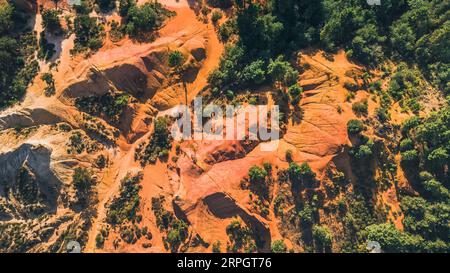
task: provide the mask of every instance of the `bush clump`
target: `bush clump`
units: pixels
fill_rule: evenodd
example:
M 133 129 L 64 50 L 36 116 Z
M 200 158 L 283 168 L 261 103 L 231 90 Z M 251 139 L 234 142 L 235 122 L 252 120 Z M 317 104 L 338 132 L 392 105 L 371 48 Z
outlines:
M 171 134 L 168 128 L 169 123 L 169 119 L 165 117 L 159 117 L 155 119 L 154 126 L 154 131 L 148 144 L 144 148 L 144 145 L 140 146 L 136 151 L 135 158 L 140 160 L 143 165 L 150 163 L 154 164 L 158 158 L 165 160 L 168 156 L 169 152 L 172 147 Z
M 350 136 L 351 135 L 357 135 L 361 133 L 364 129 L 364 124 L 359 120 L 349 120 L 347 124 L 347 130 Z
M 139 184 L 143 176 L 139 174 L 134 176 L 127 175 L 126 177 L 122 179 L 119 191 L 119 195 L 112 200 L 107 206 L 108 210 L 106 216 L 106 223 L 113 225 L 120 225 L 126 222 L 130 222 L 134 223 L 139 220 L 140 202 L 139 190 L 143 187 Z
M 122 93 L 114 92 L 110 91 L 100 96 L 91 96 L 78 98 L 74 101 L 77 108 L 92 115 L 94 115 L 108 118 L 114 123 L 118 123 L 121 116 L 128 104 L 130 96 L 126 94 Z

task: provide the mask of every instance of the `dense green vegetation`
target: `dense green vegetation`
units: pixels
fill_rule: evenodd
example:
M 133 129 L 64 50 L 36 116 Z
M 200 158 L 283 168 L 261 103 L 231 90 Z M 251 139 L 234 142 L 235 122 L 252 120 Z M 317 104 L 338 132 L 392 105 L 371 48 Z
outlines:
M 42 60 L 47 60 L 51 59 L 55 52 L 55 45 L 51 43 L 48 42 L 45 31 L 42 31 L 40 34 L 39 44 L 39 48 L 38 52 L 37 57 Z
M 123 112 L 127 106 L 130 96 L 123 93 L 110 91 L 100 96 L 96 96 L 80 97 L 75 100 L 75 104 L 79 109 L 92 115 L 103 117 L 107 118 L 113 123 L 117 124 Z
M 402 166 L 414 188 L 420 193 L 420 197 L 404 196 L 401 201 L 401 207 L 405 215 L 403 222 L 406 235 L 414 238 L 412 247 L 415 251 L 436 252 L 449 251 L 450 247 L 448 218 L 450 214 L 450 198 L 449 187 L 450 175 L 449 171 L 450 161 L 450 108 L 449 103 L 447 99 L 447 105 L 438 112 L 434 112 L 425 118 L 414 117 L 404 122 L 402 129 L 403 138 L 399 145 L 402 161 Z
M 95 2 L 98 6 L 102 12 L 109 12 L 115 8 L 116 6 L 116 1 L 112 0 L 95 0 Z
M 411 178 L 419 182 L 420 189 L 426 190 L 429 181 L 433 180 L 440 181 L 444 186 L 449 187 L 450 176 L 448 168 L 450 160 L 450 145 L 449 147 L 450 139 L 450 107 L 448 104 L 438 112 L 431 113 L 428 117 L 420 120 L 416 118 L 409 119 L 403 124 L 402 131 L 404 137 L 399 146 L 404 164 L 407 171 Z M 416 156 L 411 156 L 413 154 Z
M 168 63 L 170 67 L 178 67 L 184 63 L 185 58 L 181 52 L 177 50 L 169 53 L 169 56 Z
M 166 248 L 171 250 L 173 252 L 177 252 L 182 244 L 187 240 L 188 236 L 188 227 L 185 221 L 180 219 L 177 219 L 173 213 L 165 209 L 165 199 L 163 195 L 158 197 L 152 197 L 152 211 L 154 212 L 156 219 L 156 224 L 161 231 L 165 232 L 165 236 L 163 237 L 163 241 Z M 219 246 L 215 249 L 220 248 L 220 242 Z
M 148 2 L 138 6 L 135 0 L 119 0 L 119 14 L 123 19 L 120 25 L 116 22 L 111 31 L 112 36 L 116 37 L 122 37 L 126 34 L 135 39 L 140 40 L 147 40 L 152 38 L 155 30 L 161 27 L 165 19 L 173 15 L 174 13 L 164 8 L 163 5 L 157 2 Z M 113 8 L 115 4 L 115 1 L 105 0 L 96 0 L 101 9 L 107 11 Z
M 58 10 L 48 9 L 46 9 L 42 11 L 42 25 L 45 31 L 47 31 L 51 33 L 57 34 L 61 33 L 62 29 L 62 28 L 59 17 L 60 13 Z
M 315 247 L 317 252 L 329 252 L 331 248 L 332 244 L 332 235 L 330 231 L 327 227 L 315 225 L 312 230 L 312 233 L 314 240 Z
M 308 163 L 303 163 L 300 165 L 294 162 L 291 162 L 288 169 L 289 176 L 290 180 L 294 183 L 294 186 L 305 187 L 314 187 L 315 185 L 316 179 L 316 175 L 311 169 Z
M 449 1 L 434 0 L 428 1 L 387 0 L 382 2 L 380 6 L 375 5 L 371 6 L 364 0 L 327 0 L 317 1 L 295 0 L 271 0 L 263 4 L 240 1 L 235 3 L 238 13 L 219 27 L 219 35 L 225 42 L 232 36 L 237 36 L 237 42 L 228 46 L 218 69 L 210 75 L 208 83 L 223 90 L 234 89 L 250 84 L 259 84 L 268 79 L 270 59 L 277 59 L 290 56 L 293 51 L 310 46 L 317 46 L 333 51 L 343 47 L 349 56 L 366 65 L 376 67 L 388 58 L 417 64 L 426 76 L 447 93 L 449 89 L 449 61 L 450 57 L 449 46 L 450 25 L 446 13 L 449 8 Z
M 34 53 L 37 46 L 36 36 L 31 32 L 25 29 L 27 21 L 27 15 L 23 14 L 12 3 L 5 1 L 0 1 L 0 108 L 8 106 L 20 100 L 24 94 L 28 84 L 32 81 L 38 70 L 39 66 L 34 57 Z
M 127 15 L 127 33 L 133 36 L 137 36 L 143 33 L 153 31 L 160 27 L 164 21 L 167 17 L 172 15 L 172 13 L 165 9 L 160 3 L 156 2 L 146 3 L 140 6 L 132 5 L 129 9 Z
M 105 35 L 104 27 L 97 22 L 97 18 L 93 17 L 90 17 L 89 13 L 91 12 L 92 8 L 87 1 L 81 1 L 81 4 L 75 6 L 76 12 L 76 16 L 74 20 L 75 46 L 72 50 L 72 54 L 89 51 L 95 51 L 99 49 L 103 44 L 103 39 Z
M 94 188 L 97 180 L 93 177 L 93 173 L 88 169 L 79 167 L 74 170 L 72 178 L 72 184 L 76 190 L 77 196 L 77 200 L 76 204 L 83 208 L 87 208 L 93 202 L 94 194 Z
M 141 209 L 140 210 L 141 200 L 139 194 L 142 187 L 140 183 L 142 178 L 141 173 L 133 176 L 129 175 L 129 174 L 122 179 L 119 191 L 119 195 L 114 198 L 111 202 L 107 204 L 106 223 L 110 224 L 113 228 L 117 228 L 120 233 L 120 238 L 125 242 L 129 244 L 135 244 L 143 235 L 147 237 L 151 236 L 146 227 L 141 229 L 138 225 L 142 220 Z M 108 234 L 105 232 L 102 232 L 97 235 L 96 241 L 100 248 Z
M 227 246 L 227 251 L 234 253 L 242 252 L 249 253 L 253 253 L 257 251 L 257 247 L 252 230 L 248 227 L 243 225 L 238 219 L 233 219 L 233 221 L 227 226 L 226 231 L 228 235 L 230 242 Z
M 44 93 L 46 96 L 50 96 L 54 94 L 56 90 L 55 89 L 55 84 L 54 79 L 52 73 L 48 72 L 41 74 L 41 79 L 45 82 L 47 86 L 44 89 Z
M 359 120 L 350 120 L 347 124 L 347 130 L 350 136 L 351 135 L 356 135 L 360 133 L 364 130 L 364 124 Z
M 274 253 L 285 253 L 287 252 L 287 248 L 286 245 L 283 240 L 275 240 L 274 242 L 273 240 L 271 247 L 271 251 Z
M 121 180 L 120 191 L 119 195 L 112 200 L 110 204 L 108 204 L 108 211 L 106 217 L 106 222 L 114 226 L 116 225 L 120 225 L 127 221 L 132 223 L 139 222 L 140 200 L 139 192 L 142 187 L 140 184 L 142 177 L 141 175 L 136 175 L 134 176 L 128 175 Z

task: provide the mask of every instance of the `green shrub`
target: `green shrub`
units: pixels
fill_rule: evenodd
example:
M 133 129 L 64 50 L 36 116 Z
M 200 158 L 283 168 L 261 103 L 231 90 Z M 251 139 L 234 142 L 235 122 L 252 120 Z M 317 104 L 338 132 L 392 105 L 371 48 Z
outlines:
M 266 79 L 266 74 L 264 66 L 264 62 L 261 60 L 257 60 L 244 67 L 240 74 L 240 81 L 244 83 L 250 83 L 258 85 L 263 83 Z
M 55 85 L 52 73 L 48 72 L 42 74 L 41 78 L 47 85 L 44 89 L 44 93 L 46 96 L 50 96 L 55 94 Z
M 423 184 L 424 189 L 427 191 L 432 195 L 434 199 L 446 201 L 450 199 L 450 193 L 448 189 L 443 186 L 440 182 L 434 179 L 429 179 L 431 180 L 424 181 Z
M 415 147 L 414 148 L 414 143 L 411 139 L 407 138 L 401 141 L 399 147 L 401 152 L 405 152 L 409 150 L 413 150 Z
M 142 187 L 139 182 L 143 177 L 139 174 L 134 176 L 126 175 L 121 181 L 119 192 L 119 195 L 112 200 L 107 206 L 108 210 L 106 214 L 106 222 L 114 226 L 116 225 L 120 225 L 126 222 L 130 222 L 135 223 L 138 219 L 138 214 L 140 210 L 140 198 L 139 193 Z
M 301 183 L 306 187 L 310 187 L 316 181 L 315 176 L 316 178 L 316 174 L 313 172 L 308 163 L 303 163 L 299 166 L 296 162 L 291 162 L 288 169 L 289 175 L 289 177 L 293 182 L 297 183 Z
M 294 84 L 288 88 L 288 92 L 290 96 L 291 102 L 294 105 L 298 105 L 301 99 L 301 96 L 303 92 L 303 90 L 298 84 Z
M 158 158 L 162 159 L 166 159 L 172 146 L 171 140 L 171 136 L 170 132 L 168 128 L 169 122 L 168 118 L 164 117 L 159 117 L 155 119 L 154 127 L 154 131 L 149 142 L 142 151 L 142 147 L 138 148 L 135 155 L 136 159 L 139 159 L 142 165 L 150 163 L 154 164 Z
M 347 130 L 350 135 L 357 135 L 363 131 L 364 130 L 364 126 L 362 122 L 359 120 L 349 120 L 347 124 Z
M 404 135 L 405 135 L 412 129 L 418 126 L 420 122 L 420 118 L 416 116 L 414 116 L 404 121 L 404 123 L 402 125 L 401 130 Z
M 47 60 L 51 59 L 55 52 L 56 52 L 54 44 L 48 42 L 48 41 L 46 38 L 45 32 L 41 32 L 39 42 L 39 50 L 37 56 L 39 59 L 43 60 Z
M 219 37 L 222 42 L 226 42 L 230 39 L 232 35 L 236 34 L 236 24 L 235 20 L 230 19 L 225 22 L 221 24 L 218 31 Z
M 291 86 L 296 83 L 297 83 L 298 73 L 288 62 L 284 61 L 284 60 L 283 56 L 279 56 L 274 60 L 270 60 L 268 67 L 268 73 L 272 78 L 274 81 L 281 82 L 286 86 Z
M 402 162 L 407 163 L 416 163 L 418 161 L 419 157 L 418 152 L 415 150 L 408 150 L 401 153 L 401 158 Z
M 293 155 L 292 150 L 286 150 L 285 157 L 286 161 L 291 162 L 293 159 Z
M 96 241 L 96 247 L 99 248 L 103 248 L 105 240 L 103 236 L 101 236 L 103 235 L 99 233 L 99 235 L 98 233 L 95 239 Z
M 119 15 L 123 17 L 125 17 L 127 16 L 129 11 L 131 7 L 135 6 L 136 4 L 135 0 L 119 0 Z
M 332 234 L 328 228 L 323 226 L 319 226 L 315 225 L 314 227 L 313 225 L 312 233 L 316 247 L 317 250 L 321 252 L 326 252 L 332 245 Z
M 217 24 L 217 23 L 222 17 L 222 13 L 220 11 L 216 10 L 214 10 L 211 16 L 211 20 L 213 24 Z
M 152 197 L 152 210 L 156 217 L 156 223 L 159 229 L 168 233 L 163 239 L 168 246 L 172 252 L 177 252 L 180 246 L 188 237 L 188 227 L 186 223 L 182 220 L 176 219 L 173 213 L 166 210 L 164 207 L 165 198 L 162 196 L 157 197 Z
M 97 24 L 97 19 L 89 16 L 89 14 L 85 13 L 78 13 L 74 20 L 74 28 L 75 38 L 74 42 L 75 44 L 74 49 L 71 50 L 73 54 L 89 50 L 95 51 L 102 47 L 104 34 L 104 29 L 101 25 Z
M 264 182 L 264 181 L 268 174 L 267 171 L 257 166 L 254 166 L 250 168 L 249 173 L 250 182 L 253 183 L 259 183 Z
M 391 224 L 376 224 L 368 226 L 366 229 L 367 235 L 368 240 L 373 241 L 379 243 L 383 251 L 388 252 L 408 252 L 414 247 L 412 243 L 412 238 L 403 232 L 402 232 L 397 229 Z
M 379 121 L 383 123 L 389 121 L 390 119 L 390 115 L 387 109 L 385 108 L 377 108 L 375 112 L 376 116 Z
M 256 245 L 255 241 L 253 237 L 253 233 L 249 227 L 243 226 L 239 220 L 235 219 L 226 227 L 226 232 L 228 235 L 231 245 L 228 251 L 236 253 L 241 252 L 251 253 L 256 252 Z
M 358 148 L 356 153 L 355 154 L 355 158 L 360 159 L 366 159 L 370 158 L 373 154 L 372 147 L 369 145 L 360 145 Z
M 274 253 L 285 253 L 287 252 L 287 248 L 286 245 L 283 240 L 275 240 L 274 242 L 273 240 L 271 247 L 271 251 Z
M 128 34 L 132 36 L 137 37 L 146 33 L 154 31 L 160 27 L 166 18 L 172 16 L 172 12 L 171 12 L 164 8 L 161 4 L 157 2 L 153 3 L 145 3 L 142 5 L 138 6 L 134 4 L 129 5 L 124 3 L 123 10 L 121 7 L 121 14 L 128 10 L 127 15 L 127 26 L 126 26 Z
M 80 97 L 75 100 L 75 104 L 77 108 L 92 115 L 98 116 L 105 117 L 109 119 L 114 123 L 118 123 L 121 116 L 128 104 L 130 96 L 127 94 L 109 91 L 101 96 L 96 96 Z
M 82 193 L 85 193 L 91 190 L 91 188 L 96 184 L 95 180 L 92 176 L 92 174 L 88 169 L 79 167 L 75 169 L 72 179 L 73 179 L 73 184 L 76 189 Z
M 184 62 L 185 58 L 181 52 L 177 50 L 169 53 L 169 57 L 168 62 L 170 67 L 177 67 L 181 66 Z
M 364 100 L 360 102 L 356 102 L 352 104 L 352 109 L 355 114 L 359 116 L 362 115 L 366 116 L 368 113 L 368 104 L 367 100 Z
M 221 242 L 219 241 L 217 241 L 213 243 L 212 246 L 212 252 L 215 253 L 221 253 Z
M 42 17 L 42 25 L 45 30 L 50 32 L 53 33 L 57 33 L 61 31 L 62 29 L 59 17 L 59 12 L 56 10 L 48 9 L 46 9 L 41 12 Z
M 99 7 L 102 12 L 108 12 L 114 9 L 115 9 L 116 5 L 116 1 L 114 0 L 95 0 L 95 2 Z

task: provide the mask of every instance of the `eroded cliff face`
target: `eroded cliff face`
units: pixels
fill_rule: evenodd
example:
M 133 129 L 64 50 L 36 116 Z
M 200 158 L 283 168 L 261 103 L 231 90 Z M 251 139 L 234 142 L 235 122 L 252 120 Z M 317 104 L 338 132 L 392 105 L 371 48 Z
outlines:
M 135 151 L 152 137 L 157 114 L 180 104 L 190 104 L 193 98 L 207 89 L 206 76 L 218 65 L 223 49 L 212 24 L 199 21 L 194 8 L 185 1 L 161 1 L 177 14 L 167 20 L 154 41 L 146 43 L 138 43 L 127 38 L 115 43 L 109 41 L 96 53 L 88 57 L 69 55 L 73 45 L 73 33 L 61 43 L 57 69 L 53 71 L 55 94 L 49 97 L 42 93 L 46 85 L 40 76 L 49 70 L 46 64 L 30 87 L 23 102 L 0 113 L 0 222 L 2 244 L 0 251 L 63 251 L 70 240 L 78 241 L 86 252 L 124 252 L 211 251 L 213 242 L 222 241 L 221 251 L 225 251 L 230 238 L 226 227 L 237 218 L 248 228 L 258 251 L 270 251 L 271 241 L 284 238 L 295 252 L 305 250 L 302 240 L 311 234 L 302 233 L 287 219 L 301 200 L 315 195 L 325 205 L 319 210 L 321 222 L 330 227 L 336 235 L 334 247 L 340 248 L 339 238 L 344 234 L 342 223 L 337 220 L 339 213 L 336 208 L 345 191 L 350 192 L 359 182 L 348 152 L 355 143 L 347 134 L 347 122 L 354 117 L 344 84 L 360 77 L 364 69 L 350 62 L 342 52 L 327 58 L 320 52 L 298 52 L 297 65 L 303 69 L 298 82 L 305 92 L 298 108 L 291 108 L 289 118 L 277 149 L 269 152 L 262 150 L 260 142 L 230 141 L 195 141 L 173 142 L 166 160 L 157 160 L 155 164 L 140 164 Z M 90 112 L 77 108 L 77 98 L 100 97 L 110 93 L 127 94 L 127 102 L 117 121 L 105 115 L 104 111 Z M 318 184 L 295 192 L 283 179 L 290 162 L 309 163 L 317 177 Z M 139 201 L 131 209 L 140 217 L 128 221 L 120 218 L 121 210 L 112 212 L 115 201 L 123 191 L 130 190 L 124 180 L 130 174 L 139 174 L 139 187 L 130 189 Z M 247 186 L 249 168 L 271 164 L 271 182 L 267 198 L 261 199 Z M 397 188 L 392 184 L 387 187 L 372 189 L 374 203 L 383 206 L 389 205 L 391 209 L 387 216 L 401 229 L 401 214 L 396 197 Z M 88 202 L 80 202 L 80 192 L 73 183 L 75 168 L 89 168 L 95 180 Z M 168 66 L 169 51 L 178 50 L 186 56 L 182 76 Z M 177 219 L 186 223 L 184 240 L 177 246 L 170 245 L 168 233 L 180 225 Z M 268 85 L 259 94 L 270 102 L 280 94 Z M 375 145 L 389 155 L 389 140 L 378 137 Z M 379 177 L 384 173 L 376 161 L 367 166 Z M 339 191 L 335 191 L 337 177 L 343 176 L 348 183 Z M 377 102 L 376 98 L 368 100 L 369 116 L 373 115 Z M 372 96 L 363 90 L 357 90 L 356 99 L 361 100 Z M 11 242 L 17 239 L 28 242 L 18 246 Z M 164 200 L 159 208 L 155 205 L 161 196 Z M 285 157 L 289 150 L 292 158 Z M 167 219 L 169 227 L 163 225 Z

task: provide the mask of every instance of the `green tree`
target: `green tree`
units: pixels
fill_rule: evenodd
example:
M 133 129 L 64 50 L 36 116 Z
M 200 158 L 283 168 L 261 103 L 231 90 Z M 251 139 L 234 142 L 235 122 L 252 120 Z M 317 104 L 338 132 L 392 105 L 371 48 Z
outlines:
M 292 181 L 297 183 L 299 182 L 303 183 L 303 185 L 307 187 L 312 186 L 312 185 L 315 181 L 316 174 L 315 176 L 315 174 L 310 167 L 308 163 L 303 163 L 299 166 L 296 162 L 291 162 L 288 169 L 289 177 Z
M 447 148 L 442 147 L 438 147 L 429 153 L 428 157 L 427 155 L 427 160 L 430 165 L 432 169 L 439 170 L 441 170 L 445 168 L 444 166 L 450 162 L 450 158 L 449 154 L 446 149 Z
M 391 34 L 390 36 L 392 47 L 398 52 L 404 56 L 408 57 L 412 57 L 414 53 L 415 48 L 416 38 L 415 32 L 410 24 L 400 19 L 393 24 L 390 29 Z
M 212 245 L 212 252 L 215 253 L 221 253 L 221 243 L 218 239 L 218 241 L 215 241 Z
M 181 52 L 177 50 L 176 50 L 169 53 L 169 57 L 168 62 L 170 67 L 178 67 L 182 65 L 185 59 L 185 58 Z
M 127 18 L 127 30 L 130 35 L 137 36 L 149 32 L 156 30 L 157 28 L 161 26 L 163 21 L 170 13 L 162 7 L 162 5 L 158 3 L 152 3 L 148 2 L 144 4 L 139 6 L 133 4 L 127 5 L 123 7 L 124 10 L 120 13 L 124 13 L 127 8 L 128 9 Z
M 408 252 L 416 248 L 419 243 L 414 241 L 412 237 L 405 233 L 397 229 L 391 224 L 374 224 L 366 227 L 367 237 L 369 241 L 373 241 L 379 243 L 383 251 L 388 252 Z
M 2 1 L 1 3 L 0 1 L 0 34 L 4 34 L 12 30 L 15 24 L 14 23 L 13 17 L 14 13 L 14 7 L 11 5 L 6 1 Z
M 269 14 L 261 14 L 261 10 L 259 5 L 254 3 L 249 3 L 245 8 L 238 13 L 237 20 L 237 27 L 240 38 L 240 40 L 249 53 L 256 56 L 267 52 L 276 52 L 280 50 L 280 46 L 279 41 L 283 38 L 281 37 L 283 30 L 283 24 L 277 21 L 276 17 Z
M 328 228 L 324 226 L 320 226 L 316 225 L 314 227 L 313 225 L 312 233 L 317 251 L 324 252 L 329 251 L 332 245 L 332 234 Z
M 352 105 L 352 109 L 354 113 L 358 116 L 364 115 L 362 116 L 367 116 L 368 112 L 368 104 L 367 100 L 363 100 L 365 101 L 357 102 L 353 103 Z
M 241 73 L 240 74 L 240 80 L 243 83 L 249 84 L 249 83 L 258 85 L 264 82 L 266 78 L 265 75 L 266 73 L 264 69 L 264 61 L 262 60 L 257 60 L 244 67 Z
M 212 23 L 215 25 L 216 25 L 218 21 L 223 17 L 222 12 L 218 11 L 219 10 L 215 10 L 212 12 L 211 19 Z
M 266 170 L 257 166 L 252 166 L 249 170 L 249 174 L 250 182 L 253 183 L 260 183 L 264 182 L 268 174 Z
M 88 49 L 94 50 L 98 50 L 102 46 L 103 42 L 103 38 L 104 32 L 103 28 L 97 24 L 97 19 L 89 16 L 90 15 L 82 13 L 78 13 L 74 20 L 75 45 L 75 51 L 82 51 Z
M 57 10 L 47 9 L 42 12 L 42 25 L 44 29 L 52 33 L 56 33 L 60 31 L 61 31 L 61 25 L 59 17 L 59 13 Z
M 102 12 L 108 12 L 112 10 L 116 7 L 116 1 L 114 0 L 95 0 L 96 3 L 99 7 Z
M 130 9 L 136 5 L 136 4 L 135 0 L 119 0 L 119 15 L 123 17 L 124 17 L 128 16 L 128 13 Z
M 288 92 L 291 100 L 291 103 L 294 105 L 298 105 L 301 99 L 301 96 L 303 92 L 303 90 L 298 84 L 294 84 L 288 88 Z
M 401 153 L 401 159 L 403 163 L 410 164 L 414 164 L 418 162 L 419 158 L 418 152 L 415 150 L 408 150 Z
M 83 193 L 86 193 L 90 191 L 93 185 L 94 187 L 95 183 L 95 179 L 92 176 L 92 174 L 88 169 L 80 167 L 79 167 L 75 169 L 72 179 L 73 179 L 73 184 L 76 189 Z
M 362 122 L 359 120 L 349 120 L 347 124 L 347 130 L 350 135 L 357 135 L 363 131 L 364 130 L 364 126 Z
M 286 86 L 290 86 L 296 83 L 297 82 L 298 72 L 287 62 L 283 60 L 283 56 L 279 55 L 275 60 L 270 60 L 268 67 L 268 73 L 272 78 L 274 81 L 281 82 Z
M 406 151 L 415 149 L 414 148 L 414 143 L 411 139 L 407 138 L 405 139 L 403 139 L 400 143 L 399 148 L 401 152 L 405 152 Z

